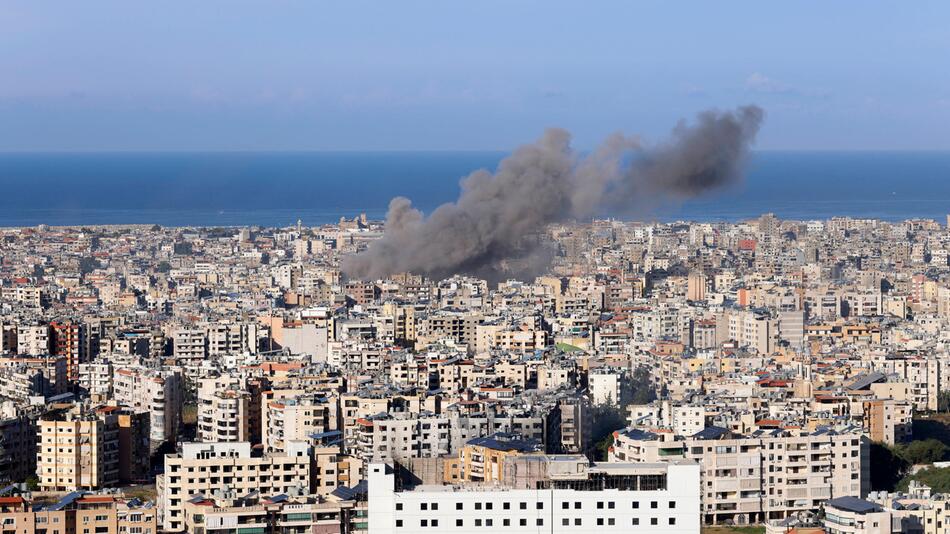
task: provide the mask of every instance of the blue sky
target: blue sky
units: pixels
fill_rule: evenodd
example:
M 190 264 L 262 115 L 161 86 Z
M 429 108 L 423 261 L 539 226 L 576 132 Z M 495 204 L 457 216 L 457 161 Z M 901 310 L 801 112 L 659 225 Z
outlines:
M 534 2 L 530 1 L 260 1 L 69 2 L 4 0 L 0 5 L 0 151 L 51 150 L 325 150 L 505 149 L 536 137 L 545 126 L 562 126 L 574 132 L 576 146 L 587 148 L 617 129 L 660 140 L 677 120 L 706 108 L 758 103 L 769 113 L 757 147 L 765 149 L 950 149 L 950 2 L 803 1 L 799 2 L 703 1 Z

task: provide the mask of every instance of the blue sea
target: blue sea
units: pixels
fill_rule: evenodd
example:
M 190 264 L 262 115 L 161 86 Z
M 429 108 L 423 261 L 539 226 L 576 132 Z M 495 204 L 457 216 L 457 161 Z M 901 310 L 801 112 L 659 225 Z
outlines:
M 383 219 L 389 200 L 396 195 L 408 196 L 424 212 L 458 197 L 460 178 L 479 168 L 495 169 L 504 152 L 322 152 L 288 153 L 221 152 L 210 153 L 0 153 L 0 226 L 128 224 L 136 223 L 169 226 L 284 226 L 300 220 L 306 225 L 318 225 L 365 212 L 370 218 Z M 662 207 L 640 218 L 652 220 L 736 221 L 772 211 L 782 218 L 809 220 L 845 216 L 898 220 L 922 217 L 944 220 L 950 209 L 950 152 L 759 152 L 753 156 L 743 183 L 710 197 Z

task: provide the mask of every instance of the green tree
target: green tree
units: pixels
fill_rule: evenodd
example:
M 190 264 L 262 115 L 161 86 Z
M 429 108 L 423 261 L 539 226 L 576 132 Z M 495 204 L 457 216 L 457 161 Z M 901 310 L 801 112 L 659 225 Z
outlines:
M 908 462 L 912 465 L 921 464 L 929 464 L 940 461 L 946 458 L 948 452 L 950 452 L 950 447 L 939 441 L 931 438 L 931 439 L 913 441 L 899 448 L 898 453 Z
M 950 492 L 950 468 L 943 468 L 931 467 L 922 470 L 912 475 L 907 476 L 902 479 L 897 486 L 898 491 L 906 491 L 911 480 L 916 480 L 930 487 L 936 493 L 945 493 Z M 872 468 L 872 475 L 874 471 Z

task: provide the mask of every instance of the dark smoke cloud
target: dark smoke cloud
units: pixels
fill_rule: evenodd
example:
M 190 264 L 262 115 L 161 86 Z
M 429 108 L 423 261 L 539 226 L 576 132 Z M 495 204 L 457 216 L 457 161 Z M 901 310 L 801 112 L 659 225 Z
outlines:
M 461 180 L 461 194 L 457 202 L 443 204 L 426 217 L 403 196 L 391 200 L 383 237 L 371 244 L 367 250 L 344 259 L 343 270 L 352 278 L 379 278 L 404 271 L 441 278 L 455 274 L 472 274 L 493 279 L 510 263 L 537 264 L 538 252 L 529 239 L 550 224 L 577 218 L 587 218 L 605 210 L 631 215 L 640 214 L 662 200 L 691 198 L 740 180 L 746 157 L 764 116 L 762 109 L 748 105 L 731 112 L 706 111 L 698 115 L 695 124 L 678 123 L 669 141 L 654 147 L 643 147 L 637 139 L 615 134 L 584 158 L 570 148 L 570 134 L 562 129 L 548 129 L 536 143 L 520 147 L 501 162 L 494 175 L 482 169 Z

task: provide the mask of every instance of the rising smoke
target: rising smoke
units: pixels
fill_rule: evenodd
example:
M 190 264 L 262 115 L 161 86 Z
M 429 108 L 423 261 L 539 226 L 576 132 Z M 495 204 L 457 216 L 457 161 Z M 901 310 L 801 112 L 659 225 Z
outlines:
M 494 279 L 512 261 L 538 268 L 546 256 L 531 241 L 546 225 L 576 218 L 586 218 L 608 210 L 614 214 L 637 215 L 664 201 L 692 198 L 740 180 L 745 159 L 762 121 L 763 112 L 758 106 L 746 106 L 730 112 L 707 111 L 699 114 L 694 124 L 678 123 L 667 143 L 645 148 L 637 139 L 615 134 L 587 156 L 581 156 L 570 147 L 570 133 L 552 127 L 537 142 L 520 147 L 502 161 L 494 174 L 480 169 L 462 180 L 459 200 L 441 205 L 426 218 L 404 196 L 391 200 L 383 236 L 364 251 L 344 259 L 343 270 L 352 278 L 374 279 L 405 271 L 441 278 L 456 274 L 469 274 Z

